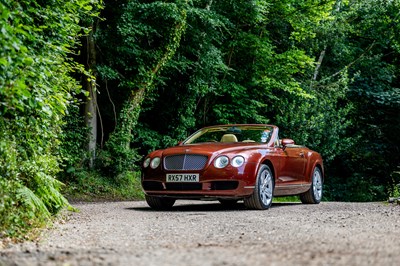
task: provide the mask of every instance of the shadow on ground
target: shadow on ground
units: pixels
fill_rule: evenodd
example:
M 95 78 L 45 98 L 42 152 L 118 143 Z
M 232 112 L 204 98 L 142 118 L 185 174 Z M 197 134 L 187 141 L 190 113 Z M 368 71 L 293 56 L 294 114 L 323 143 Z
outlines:
M 231 206 L 226 206 L 217 202 L 205 202 L 193 201 L 193 203 L 187 202 L 180 204 L 178 200 L 177 203 L 168 211 L 173 212 L 190 212 L 194 211 L 207 212 L 211 211 L 213 212 L 236 211 L 255 211 L 246 208 L 243 202 L 239 202 Z M 147 206 L 142 207 L 130 207 L 124 209 L 136 211 L 153 212 L 161 212 L 158 210 L 154 210 Z M 302 203 L 290 203 L 284 202 L 286 203 L 274 203 L 271 205 L 271 209 L 289 206 L 300 205 Z

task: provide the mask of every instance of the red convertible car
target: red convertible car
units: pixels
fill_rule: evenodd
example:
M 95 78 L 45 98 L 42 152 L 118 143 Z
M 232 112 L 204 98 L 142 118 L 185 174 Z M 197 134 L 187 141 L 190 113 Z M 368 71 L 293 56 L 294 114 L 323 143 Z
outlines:
M 226 205 L 232 205 L 240 200 L 244 201 L 245 206 L 251 209 L 268 209 L 271 205 L 274 196 L 300 195 L 301 202 L 309 204 L 318 204 L 322 198 L 324 175 L 323 161 L 320 154 L 300 145 L 296 145 L 292 139 L 280 139 L 278 135 L 279 131 L 278 126 L 261 124 L 233 124 L 206 127 L 199 130 L 175 147 L 154 151 L 147 156 L 143 163 L 142 185 L 148 205 L 154 209 L 170 209 L 177 199 L 217 200 Z

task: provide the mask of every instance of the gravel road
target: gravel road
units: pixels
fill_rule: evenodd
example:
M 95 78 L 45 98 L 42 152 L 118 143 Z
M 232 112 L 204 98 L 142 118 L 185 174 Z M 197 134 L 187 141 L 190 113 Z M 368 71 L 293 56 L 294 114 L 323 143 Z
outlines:
M 40 240 L 35 243 L 24 243 L 0 249 L 0 265 L 167 265 L 203 265 L 386 265 L 400 265 L 400 206 L 381 203 L 348 203 L 324 202 L 318 205 L 304 205 L 296 203 L 276 203 L 267 211 L 246 210 L 243 204 L 239 203 L 235 208 L 228 209 L 215 202 L 178 201 L 172 211 L 153 211 L 142 201 L 130 202 L 80 203 L 72 204 L 81 211 L 68 214 L 64 222 L 59 222 L 51 229 L 44 232 Z

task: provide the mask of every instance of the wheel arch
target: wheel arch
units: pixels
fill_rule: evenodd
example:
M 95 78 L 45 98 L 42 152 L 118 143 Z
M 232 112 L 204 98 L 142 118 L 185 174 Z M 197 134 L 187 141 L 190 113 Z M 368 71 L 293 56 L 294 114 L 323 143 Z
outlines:
M 323 160 L 320 154 L 316 152 L 312 152 L 310 156 L 309 155 L 308 160 L 306 168 L 306 173 L 305 171 L 306 177 L 306 181 L 307 179 L 310 183 L 312 178 L 312 177 L 314 169 L 317 168 L 320 170 L 322 176 L 322 180 L 324 183 L 325 176 L 323 162 Z
M 270 169 L 274 178 L 274 182 L 275 182 L 276 174 L 274 166 L 272 162 L 273 161 L 271 161 L 268 159 L 264 159 L 261 163 L 260 165 L 263 164 L 267 165 Z
M 322 165 L 318 162 L 317 162 L 314 167 L 318 168 L 320 170 L 322 177 L 321 175 L 322 179 L 323 184 L 325 181 L 324 169 Z

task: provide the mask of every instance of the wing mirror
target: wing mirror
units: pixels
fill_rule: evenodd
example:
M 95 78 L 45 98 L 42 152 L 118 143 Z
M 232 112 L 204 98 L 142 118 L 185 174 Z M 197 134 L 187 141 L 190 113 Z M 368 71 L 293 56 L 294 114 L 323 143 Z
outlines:
M 283 149 L 284 149 L 289 145 L 293 145 L 295 144 L 294 140 L 290 139 L 282 139 L 281 142 L 282 147 L 283 145 Z

